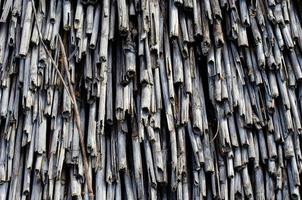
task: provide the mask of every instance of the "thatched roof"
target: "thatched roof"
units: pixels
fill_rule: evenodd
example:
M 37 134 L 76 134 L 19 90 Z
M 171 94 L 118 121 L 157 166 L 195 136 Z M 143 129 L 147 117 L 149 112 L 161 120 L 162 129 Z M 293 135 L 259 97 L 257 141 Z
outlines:
M 300 176 L 302 169 L 301 137 L 302 85 L 302 2 L 297 0 L 89 0 L 0 0 L 0 199 L 88 199 L 193 199 L 301 199 Z

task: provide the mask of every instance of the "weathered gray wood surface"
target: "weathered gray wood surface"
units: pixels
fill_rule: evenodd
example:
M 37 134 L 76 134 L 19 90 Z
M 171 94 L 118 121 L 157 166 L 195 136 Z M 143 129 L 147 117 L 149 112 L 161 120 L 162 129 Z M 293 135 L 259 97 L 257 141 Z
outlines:
M 301 198 L 300 176 L 302 172 L 301 132 L 302 90 L 302 2 L 298 0 L 156 0 L 49 0 L 0 0 L 0 199 L 103 199 L 297 199 Z

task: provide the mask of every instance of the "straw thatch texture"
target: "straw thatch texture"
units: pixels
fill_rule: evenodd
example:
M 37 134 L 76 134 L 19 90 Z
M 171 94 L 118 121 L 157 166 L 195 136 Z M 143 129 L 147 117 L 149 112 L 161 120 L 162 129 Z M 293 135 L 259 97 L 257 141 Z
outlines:
M 79 199 L 224 199 L 301 199 L 300 176 L 302 172 L 301 132 L 302 90 L 302 1 L 296 0 L 84 0 L 0 0 L 0 200 Z

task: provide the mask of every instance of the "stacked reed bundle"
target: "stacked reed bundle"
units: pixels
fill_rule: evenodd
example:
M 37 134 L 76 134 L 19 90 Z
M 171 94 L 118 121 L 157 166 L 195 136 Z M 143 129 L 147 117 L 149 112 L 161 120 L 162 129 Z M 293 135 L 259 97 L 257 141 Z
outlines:
M 302 83 L 302 4 L 300 0 L 106 0 L 94 0 L 0 0 L 0 133 L 0 199 L 149 199 L 301 199 L 300 176 L 302 170 L 301 135 Z

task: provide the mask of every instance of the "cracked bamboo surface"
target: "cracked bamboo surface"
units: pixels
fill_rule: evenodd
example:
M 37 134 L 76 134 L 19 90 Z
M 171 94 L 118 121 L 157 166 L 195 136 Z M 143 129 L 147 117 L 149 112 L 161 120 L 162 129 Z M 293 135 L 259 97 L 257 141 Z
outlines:
M 136 199 L 301 199 L 300 176 L 302 172 L 301 134 L 302 88 L 302 2 L 298 0 L 107 0 L 100 1 L 93 0 L 0 0 L 0 199 L 18 200 L 35 199 Z

